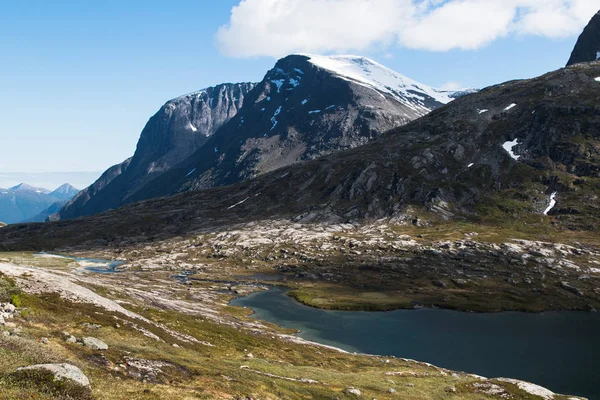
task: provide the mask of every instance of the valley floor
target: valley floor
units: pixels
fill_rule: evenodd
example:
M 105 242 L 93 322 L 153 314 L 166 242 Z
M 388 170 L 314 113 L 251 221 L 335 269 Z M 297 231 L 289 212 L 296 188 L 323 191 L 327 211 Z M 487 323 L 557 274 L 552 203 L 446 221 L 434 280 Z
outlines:
M 354 398 L 358 392 L 365 398 L 437 399 L 442 398 L 470 399 L 493 398 L 530 399 L 553 397 L 539 387 L 494 379 L 489 380 L 409 360 L 351 354 L 307 342 L 293 336 L 293 332 L 249 318 L 249 310 L 227 305 L 233 297 L 264 289 L 265 285 L 275 283 L 293 288 L 293 295 L 304 303 L 325 308 L 377 310 L 431 306 L 479 311 L 565 309 L 592 309 L 600 307 L 597 281 L 600 276 L 600 254 L 592 243 L 578 238 L 568 245 L 508 238 L 499 233 L 475 233 L 469 225 L 463 233 L 455 228 L 416 228 L 374 223 L 368 226 L 338 225 L 302 225 L 279 221 L 271 221 L 157 243 L 68 254 L 126 261 L 115 273 L 99 274 L 86 271 L 87 261 L 28 253 L 0 253 L 0 302 L 12 301 L 18 311 L 0 335 L 0 399 L 42 398 L 147 399 L 303 399 Z M 20 380 L 15 368 L 33 364 L 66 362 L 80 367 L 91 380 L 91 390 L 73 394 L 69 386 L 56 385 L 46 378 Z M 108 344 L 108 350 L 94 350 L 79 343 L 83 337 L 94 337 Z

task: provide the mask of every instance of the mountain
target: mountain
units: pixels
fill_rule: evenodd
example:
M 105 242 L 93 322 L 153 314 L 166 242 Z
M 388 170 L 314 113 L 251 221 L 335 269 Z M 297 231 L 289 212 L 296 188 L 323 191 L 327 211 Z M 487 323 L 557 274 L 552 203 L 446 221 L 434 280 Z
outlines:
M 42 188 L 34 187 L 27 184 L 23 183 L 8 189 L 0 189 L 0 219 L 6 223 L 10 224 L 22 221 L 42 211 L 58 200 L 50 194 L 49 190 Z
M 25 221 L 40 222 L 46 219 L 33 218 L 39 214 L 50 211 L 45 211 L 50 207 L 55 213 L 59 202 L 62 206 L 79 191 L 67 183 L 53 191 L 37 187 L 23 183 L 8 189 L 0 189 L 0 220 L 10 224 Z
M 71 199 L 76 195 L 79 193 L 79 189 L 78 189 L 67 183 L 65 183 L 50 193 L 48 194 L 51 196 L 60 200 L 66 201 Z
M 51 204 L 51 205 L 47 208 L 32 217 L 31 217 L 19 222 L 27 223 L 38 222 L 43 222 L 48 221 L 53 219 L 52 216 L 59 212 L 70 200 L 61 200 Z
M 79 193 L 79 190 L 67 183 L 62 185 L 53 191 L 48 194 L 49 197 L 57 200 L 44 210 L 33 216 L 25 219 L 19 222 L 43 222 L 47 220 L 51 215 L 55 214 L 61 210 L 67 203 Z
M 405 126 L 393 130 L 369 144 L 291 166 L 230 186 L 187 192 L 176 196 L 137 203 L 98 216 L 70 221 L 2 229 L 0 241 L 6 249 L 26 248 L 34 243 L 47 249 L 60 245 L 105 243 L 156 239 L 250 221 L 282 219 L 338 222 L 392 218 L 399 221 L 416 221 L 423 212 L 441 219 L 476 221 L 494 226 L 500 224 L 524 224 L 531 229 L 550 217 L 557 229 L 598 231 L 600 227 L 600 207 L 597 200 L 600 196 L 600 115 L 598 111 L 600 63 L 586 63 L 555 71 L 535 79 L 507 82 L 461 98 Z
M 65 219 L 88 215 L 136 201 L 194 189 L 225 185 L 249 178 L 301 161 L 313 159 L 330 153 L 363 145 L 390 129 L 408 123 L 453 100 L 455 93 L 435 89 L 405 77 L 367 58 L 354 56 L 335 56 L 291 55 L 280 60 L 246 96 L 236 113 L 230 112 L 227 120 L 222 117 L 217 124 L 207 127 L 186 119 L 197 95 L 189 95 L 168 103 L 149 123 L 143 133 L 131 166 L 120 176 L 83 202 L 77 199 L 60 211 L 60 218 Z M 156 123 L 155 119 L 166 120 L 162 115 L 166 112 L 184 116 L 178 126 L 189 135 L 174 134 L 172 127 Z M 187 153 L 179 152 L 165 164 L 162 152 L 168 146 L 187 149 Z M 191 145 L 188 141 L 191 125 L 197 130 L 200 141 Z
M 452 100 L 449 94 L 416 82 L 364 57 L 292 55 L 280 60 L 251 94 L 239 114 L 187 160 L 140 191 L 135 200 L 157 197 L 187 190 L 226 185 L 263 174 L 299 161 L 314 159 L 327 154 L 364 145 L 388 130 L 423 116 Z
M 93 184 L 79 192 L 75 197 L 65 204 L 58 210 L 54 213 L 48 216 L 48 220 L 58 220 L 62 218 L 61 214 L 67 215 L 73 215 L 73 210 L 78 210 L 90 207 L 90 202 L 94 197 L 98 193 L 117 177 L 121 175 L 128 167 L 131 161 L 131 157 L 121 163 L 114 165 L 104 172 Z
M 111 167 L 97 181 L 69 203 L 53 218 L 65 219 L 88 215 L 119 206 L 125 202 L 143 185 L 161 173 L 168 170 L 182 161 L 203 145 L 220 127 L 234 117 L 242 106 L 245 97 L 256 84 L 250 83 L 239 83 L 237 84 L 223 84 L 185 95 L 169 101 L 148 121 L 141 134 L 134 156 L 123 163 Z
M 568 66 L 578 63 L 595 61 L 600 59 L 600 11 L 595 14 L 578 39 L 567 65 Z
M 8 189 L 8 190 L 12 192 L 28 193 L 33 192 L 40 194 L 49 194 L 52 192 L 47 189 L 33 186 L 25 183 L 22 183 Z

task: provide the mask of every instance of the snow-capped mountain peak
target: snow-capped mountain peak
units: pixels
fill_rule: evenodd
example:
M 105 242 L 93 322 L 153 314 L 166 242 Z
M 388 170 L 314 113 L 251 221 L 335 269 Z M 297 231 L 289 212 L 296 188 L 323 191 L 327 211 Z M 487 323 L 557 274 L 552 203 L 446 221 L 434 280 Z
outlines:
M 50 190 L 43 188 L 35 187 L 25 183 L 20 184 L 10 188 L 9 190 L 13 192 L 20 191 L 25 191 L 46 194 L 50 193 Z
M 323 56 L 308 54 L 299 54 L 309 58 L 309 62 L 318 67 L 329 71 L 341 78 L 376 90 L 376 91 L 390 95 L 398 101 L 410 107 L 426 113 L 432 110 L 426 104 L 427 97 L 440 103 L 447 104 L 453 100 L 452 92 L 440 90 L 418 82 L 394 71 L 366 57 L 349 55 L 331 56 Z

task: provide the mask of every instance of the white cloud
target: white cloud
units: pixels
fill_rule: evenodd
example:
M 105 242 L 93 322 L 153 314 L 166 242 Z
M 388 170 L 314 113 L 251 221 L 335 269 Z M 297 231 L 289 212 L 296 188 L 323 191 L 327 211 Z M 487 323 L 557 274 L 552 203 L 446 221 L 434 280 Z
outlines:
M 278 57 L 295 52 L 335 53 L 389 48 L 395 45 L 411 48 L 438 51 L 456 49 L 469 50 L 479 48 L 507 35 L 534 35 L 555 38 L 566 37 L 578 34 L 600 6 L 597 0 L 243 0 L 232 8 L 229 23 L 221 27 L 216 34 L 216 43 L 223 54 L 235 57 L 270 56 Z

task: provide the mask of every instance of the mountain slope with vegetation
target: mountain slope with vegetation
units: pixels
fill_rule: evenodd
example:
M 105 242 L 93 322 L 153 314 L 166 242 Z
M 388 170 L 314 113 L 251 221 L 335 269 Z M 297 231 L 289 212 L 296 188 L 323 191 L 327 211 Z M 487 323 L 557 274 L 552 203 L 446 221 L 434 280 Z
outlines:
M 534 226 L 548 220 L 544 213 L 548 213 L 557 229 L 598 231 L 598 207 L 600 160 L 598 130 L 600 115 L 598 111 L 600 63 L 588 63 L 562 69 L 531 80 L 508 82 L 462 98 L 406 126 L 392 131 L 370 144 L 278 170 L 232 186 L 185 193 L 172 197 L 133 204 L 92 218 L 3 230 L 2 242 L 5 248 L 29 246 L 44 242 L 45 246 L 76 245 L 90 240 L 115 237 L 146 239 L 182 234 L 229 224 L 269 218 L 293 218 L 298 221 L 357 221 L 363 219 L 404 218 L 408 206 L 448 219 Z

